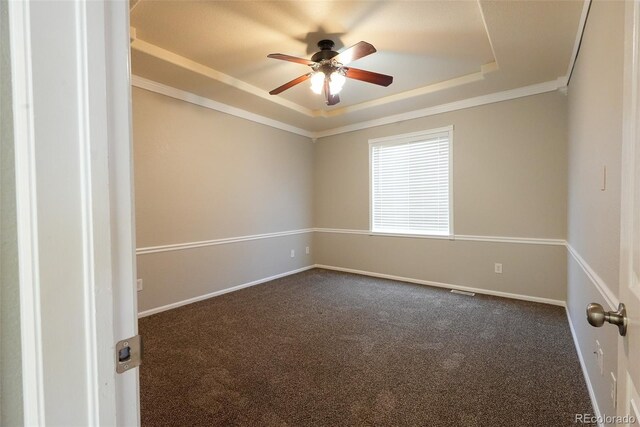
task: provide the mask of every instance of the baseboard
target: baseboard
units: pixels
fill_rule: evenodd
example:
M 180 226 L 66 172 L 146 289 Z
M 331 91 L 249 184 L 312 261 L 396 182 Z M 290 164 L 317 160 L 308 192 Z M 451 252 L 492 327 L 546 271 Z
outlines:
M 566 305 L 565 301 L 539 297 L 490 290 L 484 289 L 431 281 L 379 273 L 333 266 L 316 264 L 315 267 L 320 268 L 369 276 L 394 280 L 424 285 L 465 291 L 488 295 L 547 304 L 565 307 Z
M 220 290 L 206 294 L 158 307 L 139 312 L 137 317 L 141 318 L 172 309 L 242 289 L 315 268 L 321 268 L 325 269 L 394 280 L 436 287 L 459 290 L 513 299 L 542 303 L 566 307 L 565 301 L 551 299 L 496 291 L 444 283 L 411 278 L 353 269 L 319 264 L 315 264 L 298 269 L 271 276 Z
M 174 303 L 143 311 L 138 313 L 138 318 L 141 318 L 169 310 L 200 301 L 235 291 L 267 282 L 273 280 L 315 268 L 315 265 L 310 265 L 305 267 L 264 278 L 213 292 Z
M 586 365 L 585 360 L 583 356 L 579 345 L 579 341 L 572 322 L 569 311 L 567 307 L 565 307 L 566 314 L 574 344 L 579 360 L 580 364 L 587 387 L 591 402 L 596 416 L 598 420 L 602 420 L 601 414 L 596 397 L 588 372 Z M 598 422 L 598 426 L 600 427 L 604 426 L 603 422 Z

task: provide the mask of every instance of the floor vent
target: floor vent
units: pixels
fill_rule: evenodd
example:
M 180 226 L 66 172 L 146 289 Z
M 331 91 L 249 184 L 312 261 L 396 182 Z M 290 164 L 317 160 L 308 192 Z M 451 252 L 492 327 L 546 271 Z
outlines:
M 464 295 L 471 296 L 475 296 L 475 293 L 473 292 L 464 291 L 452 289 L 450 292 L 452 293 Z

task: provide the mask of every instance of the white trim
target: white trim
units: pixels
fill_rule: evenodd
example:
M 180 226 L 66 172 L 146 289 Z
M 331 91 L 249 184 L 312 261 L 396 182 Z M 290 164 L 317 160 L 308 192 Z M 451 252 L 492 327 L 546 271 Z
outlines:
M 279 105 L 309 117 L 314 117 L 322 113 L 301 106 L 285 98 L 270 95 L 267 91 L 250 84 L 224 73 L 180 55 L 138 38 L 131 43 L 131 49 L 141 52 L 182 68 L 235 88 L 265 100 Z
M 564 239 L 538 238 L 517 237 L 495 236 L 485 236 L 463 235 L 455 235 L 454 240 L 484 242 L 507 243 L 515 243 L 528 244 L 541 245 L 564 246 L 566 242 Z
M 315 268 L 315 265 L 308 266 L 260 279 L 250 282 L 227 288 L 213 292 L 174 303 L 151 309 L 140 312 L 137 317 L 141 318 L 172 309 L 218 296 L 243 289 L 287 276 L 295 274 Z
M 109 202 L 112 214 L 110 224 L 111 234 L 113 310 L 113 337 L 110 345 L 111 351 L 104 353 L 113 360 L 113 349 L 116 342 L 138 334 L 137 310 L 137 289 L 133 285 L 136 281 L 135 234 L 135 211 L 133 201 L 133 157 L 131 115 L 131 94 L 132 88 L 130 80 L 130 40 L 126 30 L 131 28 L 129 18 L 130 14 L 126 2 L 107 2 L 104 8 L 108 11 L 105 32 L 106 36 L 107 58 L 106 68 L 109 139 L 108 144 L 109 154 Z M 139 368 L 115 376 L 116 418 L 113 424 L 119 426 L 140 426 Z
M 23 416 L 24 425 L 45 425 L 43 361 L 41 319 L 38 235 L 38 228 L 35 169 L 36 169 L 33 101 L 30 26 L 30 2 L 8 2 L 8 11 L 11 65 L 16 187 L 19 285 L 22 370 Z
M 373 166 L 372 168 L 373 160 L 373 151 L 371 145 L 371 140 L 369 141 L 368 154 L 368 202 L 369 200 L 368 210 L 369 216 L 368 214 L 369 221 L 368 226 L 369 230 L 373 230 L 374 217 L 373 206 L 374 208 L 373 194 L 374 190 L 373 181 Z
M 638 346 L 638 316 L 637 311 L 640 307 L 640 279 L 636 264 L 640 255 L 637 244 L 640 239 L 638 201 L 639 190 L 638 175 L 640 171 L 640 141 L 640 1 L 625 2 L 624 23 L 624 48 L 622 138 L 620 194 L 620 250 L 618 286 L 618 297 L 625 302 L 630 313 L 630 330 L 624 338 L 618 340 L 618 358 L 617 362 L 618 391 L 616 404 L 619 412 L 625 415 L 633 412 L 636 417 L 634 425 L 638 424 L 640 396 L 638 392 L 640 385 L 640 374 L 637 369 L 640 350 Z
M 321 228 L 307 228 L 277 232 L 207 240 L 136 248 L 136 255 L 143 255 L 164 252 L 190 249 L 249 241 L 316 232 L 321 233 L 363 235 L 385 237 L 418 238 L 424 239 L 472 241 L 482 242 L 505 243 L 530 244 L 543 245 L 564 246 L 566 241 L 559 239 L 523 238 L 519 237 L 487 236 L 471 236 L 461 235 L 447 236 L 411 234 L 402 234 L 371 232 L 369 230 L 349 229 Z
M 197 105 L 203 107 L 231 115 L 268 126 L 310 138 L 313 138 L 313 132 L 308 131 L 276 120 L 263 116 L 204 97 L 137 76 L 131 75 L 131 82 L 133 86 Z
M 427 239 L 442 240 L 454 240 L 454 236 L 442 234 L 443 235 L 431 234 L 421 234 L 401 233 L 373 231 L 369 231 L 366 233 L 370 236 L 393 237 L 419 238 Z
M 327 117 L 334 117 L 388 104 L 393 102 L 397 102 L 416 97 L 460 86 L 485 79 L 485 74 L 497 71 L 498 67 L 496 62 L 491 62 L 481 66 L 479 71 L 450 79 L 387 96 L 340 108 L 328 110 L 315 110 L 316 116 Z
M 313 110 L 284 98 L 270 95 L 265 90 L 229 75 L 136 37 L 132 37 L 131 42 L 131 49 L 138 51 L 189 71 L 230 86 L 273 103 L 277 104 L 308 117 L 334 117 L 419 96 L 444 90 L 453 87 L 458 87 L 472 82 L 484 80 L 486 74 L 499 70 L 496 61 L 481 65 L 478 71 L 402 92 L 344 107 L 330 110 L 317 109 Z
M 566 75 L 560 78 L 561 80 L 560 86 L 567 86 L 574 66 L 577 59 L 578 53 L 587 19 L 589 8 L 590 8 L 591 0 L 583 0 L 583 6 L 578 26 L 578 29 L 574 43 L 573 49 L 567 71 Z
M 451 284 L 411 278 L 367 271 L 353 269 L 319 264 L 316 264 L 315 267 L 324 269 L 344 272 L 356 274 L 405 282 L 448 289 L 452 289 L 481 294 L 520 300 L 542 303 L 564 307 L 566 305 L 565 301 L 539 297 L 504 292 Z
M 586 365 L 585 360 L 580 347 L 578 338 L 574 328 L 568 308 L 565 305 L 565 310 L 568 322 L 573 340 L 574 344 L 585 381 L 593 408 L 596 416 L 598 420 L 602 420 L 601 413 L 596 396 Z M 602 422 L 599 421 L 598 424 L 599 427 L 603 426 Z
M 92 67 L 89 50 L 90 36 L 87 21 L 91 19 L 85 2 L 77 2 L 75 18 L 76 46 L 76 66 L 78 94 L 78 142 L 82 230 L 82 255 L 84 294 L 85 352 L 86 356 L 87 416 L 89 425 L 102 425 L 100 415 L 104 401 L 110 408 L 104 412 L 111 415 L 110 421 L 115 421 L 115 399 L 108 401 L 110 396 L 115 396 L 112 379 L 99 363 L 99 341 L 113 336 L 111 328 L 102 328 L 98 329 L 98 325 L 109 325 L 113 320 L 109 318 L 100 318 L 97 297 L 100 286 L 96 271 L 98 265 L 100 252 L 96 237 L 99 237 L 94 226 L 94 216 L 99 213 L 94 211 L 94 203 L 98 204 L 102 201 L 92 200 L 99 194 L 94 187 L 100 183 L 94 183 L 94 174 L 99 181 L 100 175 L 93 170 L 100 157 L 100 141 L 96 144 L 93 137 L 102 138 L 106 137 L 106 128 L 100 119 L 104 120 L 100 105 L 94 105 L 97 97 L 104 92 L 104 84 L 106 77 L 101 73 L 104 67 Z M 100 74 L 92 81 L 89 76 L 90 68 Z M 101 397 L 101 384 L 111 389 Z M 103 298 L 103 303 L 113 309 L 110 298 Z M 101 132 L 92 133 L 92 125 L 100 128 Z M 111 280 L 110 276 L 106 278 L 108 287 Z M 99 243 L 110 245 L 108 240 Z M 92 123 L 95 117 L 97 123 Z
M 367 235 L 371 235 L 371 232 L 369 230 L 353 229 L 349 229 L 327 228 L 315 228 L 314 231 L 316 232 L 323 233 L 346 234 Z M 427 237 L 423 236 L 415 236 L 418 237 Z M 381 235 L 385 235 L 380 233 L 379 233 Z
M 322 131 L 312 131 L 304 129 L 235 107 L 204 97 L 138 76 L 132 75 L 131 81 L 133 86 L 214 110 L 278 129 L 310 138 L 314 141 L 320 138 L 384 125 L 424 117 L 525 97 L 554 91 L 564 87 L 556 80 L 462 100 L 372 120 L 360 122 L 349 125 Z
M 499 67 L 497 56 L 495 50 L 493 41 L 491 37 L 486 19 L 483 8 L 482 9 L 482 4 L 481 0 L 476 0 L 477 4 L 485 31 L 491 48 L 492 54 L 496 68 Z
M 191 298 L 140 312 L 137 317 L 141 318 L 183 306 L 242 289 L 274 280 L 316 268 L 345 272 L 373 277 L 382 278 L 423 285 L 464 291 L 507 298 L 548 304 L 565 307 L 565 301 L 544 298 L 489 290 L 449 284 L 409 278 L 338 267 L 319 264 L 314 264 L 308 266 L 238 285 Z
M 617 310 L 619 299 L 611 290 L 601 277 L 596 273 L 571 245 L 568 241 L 566 245 L 568 251 L 590 280 L 602 296 L 609 306 L 611 310 Z
M 389 237 L 418 238 L 428 239 L 449 240 L 471 241 L 482 242 L 505 243 L 530 244 L 541 245 L 564 246 L 566 242 L 562 239 L 529 238 L 525 237 L 488 236 L 459 235 L 447 236 L 422 235 L 406 234 L 380 233 L 373 233 L 367 230 L 347 229 L 321 228 L 315 228 L 314 231 L 322 233 L 347 234 L 352 234 L 376 236 Z
M 560 88 L 556 79 L 554 80 L 537 84 L 475 97 L 449 103 L 385 117 L 322 131 L 314 132 L 312 137 L 320 138 L 394 123 L 454 111 L 510 100 L 554 91 Z
M 311 228 L 308 229 L 302 229 L 286 231 L 243 236 L 217 239 L 202 241 L 183 243 L 145 247 L 136 249 L 136 255 L 142 255 L 154 253 L 181 250 L 203 247 L 220 245 L 247 241 L 256 240 L 293 235 L 308 233 L 315 231 Z
M 454 238 L 455 234 L 454 219 L 455 215 L 454 198 L 454 135 L 454 127 L 452 124 L 449 133 L 449 234 L 450 234 L 449 238 Z
M 450 137 L 450 133 L 455 129 L 453 125 L 443 127 L 407 133 L 377 138 L 372 139 L 368 140 L 369 146 L 382 144 L 390 142 L 397 142 L 398 144 L 406 142 L 406 140 L 411 140 L 415 138 L 419 138 L 432 136 L 436 134 L 443 134 L 447 133 Z

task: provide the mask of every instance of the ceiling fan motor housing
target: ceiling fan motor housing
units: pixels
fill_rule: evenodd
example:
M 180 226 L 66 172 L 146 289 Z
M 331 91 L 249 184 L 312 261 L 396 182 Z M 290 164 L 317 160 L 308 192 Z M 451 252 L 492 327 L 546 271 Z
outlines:
M 325 60 L 329 60 L 334 57 L 338 55 L 338 52 L 332 50 L 335 44 L 332 40 L 320 40 L 317 44 L 321 51 L 317 52 L 311 57 L 311 61 L 318 62 Z

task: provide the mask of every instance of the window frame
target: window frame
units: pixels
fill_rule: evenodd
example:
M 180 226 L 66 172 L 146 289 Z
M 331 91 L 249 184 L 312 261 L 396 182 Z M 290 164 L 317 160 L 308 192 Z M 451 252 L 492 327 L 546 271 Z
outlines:
M 441 239 L 451 240 L 454 236 L 454 208 L 453 155 L 454 125 L 449 126 L 379 138 L 369 139 L 368 144 L 369 190 L 369 235 Z M 448 137 L 449 153 L 448 157 L 449 165 L 448 183 L 449 203 L 449 227 L 448 234 L 411 233 L 376 231 L 373 229 L 374 225 L 374 197 L 373 192 L 374 188 L 373 181 L 373 147 L 381 145 L 393 145 L 419 141 L 442 133 L 447 133 Z

